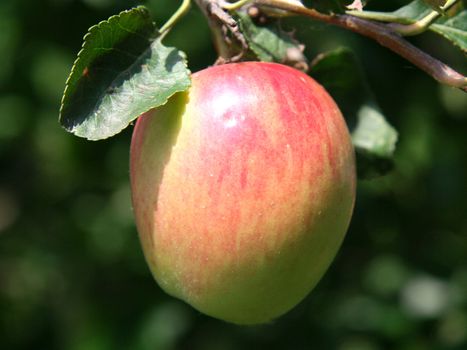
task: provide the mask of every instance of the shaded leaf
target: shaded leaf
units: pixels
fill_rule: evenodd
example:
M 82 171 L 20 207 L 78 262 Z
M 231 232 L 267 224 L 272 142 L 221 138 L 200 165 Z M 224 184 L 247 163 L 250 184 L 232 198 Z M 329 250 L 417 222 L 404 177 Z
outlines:
M 60 121 L 64 128 L 78 136 L 93 140 L 108 138 L 121 131 L 140 115 L 150 109 L 163 104 L 176 92 L 186 90 L 190 84 L 190 78 L 183 53 L 175 49 L 163 46 L 159 39 L 153 37 L 158 34 L 147 10 L 143 7 L 137 7 L 114 16 L 90 28 L 68 80 L 62 101 Z
M 295 66 L 307 68 L 307 62 L 306 58 L 303 54 L 303 47 L 298 41 L 293 38 L 291 34 L 284 31 L 275 19 L 264 25 L 257 25 L 251 17 L 245 11 L 239 11 L 237 14 L 240 19 L 239 23 L 242 31 L 248 43 L 249 47 L 260 61 L 275 62 L 288 64 Z
M 467 52 L 467 10 L 463 10 L 463 11 L 452 17 L 444 21 L 440 21 L 430 26 L 430 30 L 431 30 L 441 35 L 450 41 L 455 45 L 459 47 L 462 51 Z
M 336 101 L 344 115 L 351 131 L 353 141 L 357 156 L 357 168 L 359 178 L 366 179 L 386 174 L 393 166 L 393 156 L 397 140 L 397 132 L 386 120 L 376 105 L 360 64 L 353 52 L 345 48 L 340 48 L 321 55 L 313 61 L 310 74 L 323 85 Z
M 393 156 L 398 136 L 397 132 L 386 120 L 378 108 L 370 104 L 363 104 L 358 113 L 358 122 L 356 127 L 352 133 L 352 140 L 357 153 L 358 174 L 366 178 L 372 178 L 390 171 L 393 167 Z
M 395 149 L 395 144 L 397 140 L 397 133 L 393 127 L 386 121 L 384 117 L 378 109 L 369 104 L 364 104 L 360 109 L 358 113 L 358 124 L 352 134 L 352 138 L 355 145 L 357 147 L 364 150 L 369 150 L 377 156 L 387 158 L 392 157 Z
M 396 22 L 410 24 L 427 16 L 432 10 L 423 0 L 415 0 L 407 5 L 391 13 L 395 20 L 390 22 Z

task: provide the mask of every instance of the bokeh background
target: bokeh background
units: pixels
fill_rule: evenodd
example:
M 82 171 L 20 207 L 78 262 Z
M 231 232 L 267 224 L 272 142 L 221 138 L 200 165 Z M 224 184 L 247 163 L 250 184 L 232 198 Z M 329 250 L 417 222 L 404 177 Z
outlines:
M 298 35 L 307 43 L 307 57 L 343 45 L 353 48 L 361 60 L 376 98 L 390 121 L 400 131 L 395 170 L 384 178 L 359 182 L 355 214 L 345 241 L 331 268 L 314 291 L 294 310 L 270 325 L 254 327 L 238 327 L 204 316 L 162 292 L 152 278 L 142 256 L 132 215 L 129 193 L 128 162 L 131 128 L 109 140 L 90 143 L 65 132 L 58 124 L 58 111 L 65 80 L 87 28 L 115 13 L 135 5 L 137 1 L 85 0 L 1 0 L 0 5 L 0 349 L 137 350 L 198 349 L 206 350 L 259 349 L 417 350 L 428 349 L 467 349 L 467 94 L 440 85 L 405 61 L 369 40 L 344 31 L 308 21 L 298 21 Z M 167 38 L 167 44 L 176 45 L 187 53 L 193 72 L 210 65 L 215 59 L 208 28 L 199 10 L 194 8 Z M 426 34 L 414 39 L 417 45 L 466 73 L 466 57 L 434 34 Z M 163 23 L 177 7 L 178 0 L 149 0 L 144 3 L 152 10 L 158 23 Z M 394 9 L 405 1 L 375 2 L 374 7 Z

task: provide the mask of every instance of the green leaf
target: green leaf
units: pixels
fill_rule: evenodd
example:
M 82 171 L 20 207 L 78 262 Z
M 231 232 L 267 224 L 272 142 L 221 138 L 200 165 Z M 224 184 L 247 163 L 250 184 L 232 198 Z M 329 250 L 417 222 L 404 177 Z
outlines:
M 431 30 L 441 35 L 450 41 L 455 45 L 459 47 L 463 52 L 467 52 L 467 10 L 463 10 L 463 11 L 452 17 L 444 21 L 440 21 L 430 26 L 430 30 Z
M 386 120 L 378 108 L 370 104 L 363 104 L 358 113 L 358 122 L 356 127 L 352 133 L 352 139 L 357 155 L 358 173 L 361 178 L 373 178 L 386 173 L 393 168 L 393 157 L 398 136 L 397 132 Z
M 303 46 L 288 33 L 281 28 L 277 20 L 271 20 L 268 24 L 261 26 L 256 24 L 250 16 L 245 11 L 239 11 L 237 14 L 240 20 L 240 27 L 248 43 L 249 47 L 260 61 L 277 62 L 304 68 L 305 71 L 308 66 L 306 58 L 303 54 Z
M 395 20 L 390 22 L 397 22 L 401 23 L 410 24 L 427 16 L 433 10 L 422 0 L 415 0 L 407 5 L 391 13 Z
M 119 133 L 141 114 L 165 103 L 170 96 L 177 92 L 186 90 L 190 84 L 190 78 L 183 53 L 173 48 L 167 48 L 154 36 L 158 34 L 147 10 L 143 7 L 137 7 L 114 16 L 90 28 L 84 39 L 83 46 L 75 62 L 65 88 L 60 114 L 60 122 L 64 128 L 78 136 L 93 140 L 105 139 Z
M 370 104 L 364 104 L 360 109 L 358 113 L 358 124 L 352 134 L 352 138 L 355 146 L 363 150 L 369 150 L 377 156 L 387 158 L 392 157 L 395 149 L 395 144 L 397 140 L 397 133 L 393 127 L 387 122 L 379 110 Z
M 330 52 L 319 55 L 313 62 L 310 72 L 310 75 L 320 82 L 333 97 L 343 113 L 349 126 L 357 156 L 357 168 L 359 178 L 366 179 L 384 175 L 393 168 L 393 156 L 397 140 L 397 132 L 386 120 L 375 102 L 358 59 L 353 52 L 345 48 L 340 48 Z

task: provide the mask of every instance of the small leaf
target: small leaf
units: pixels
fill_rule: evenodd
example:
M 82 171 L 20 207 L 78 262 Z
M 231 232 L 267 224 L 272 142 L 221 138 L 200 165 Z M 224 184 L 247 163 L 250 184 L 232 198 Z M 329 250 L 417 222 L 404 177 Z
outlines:
M 397 132 L 386 120 L 376 105 L 360 64 L 353 52 L 346 48 L 342 48 L 320 55 L 314 60 L 309 74 L 320 82 L 333 97 L 343 113 L 349 126 L 357 156 L 357 168 L 359 178 L 364 179 L 372 178 L 386 174 L 393 166 L 393 156 L 397 139 Z
M 408 4 L 393 12 L 392 11 L 392 15 L 401 23 L 405 23 L 409 24 L 414 22 L 423 18 L 431 12 L 431 8 L 426 5 L 422 0 L 415 0 Z
M 65 88 L 60 114 L 60 122 L 68 131 L 91 140 L 97 140 L 110 137 L 120 132 L 142 113 L 165 103 L 170 96 L 177 92 L 186 90 L 190 84 L 190 78 L 183 53 L 175 49 L 163 46 L 159 39 L 153 39 L 157 31 L 145 7 L 138 7 L 115 16 L 90 28 L 84 39 L 84 44 L 73 67 Z
M 363 150 L 371 150 L 371 152 L 378 156 L 387 158 L 392 157 L 395 149 L 395 144 L 397 140 L 397 133 L 393 127 L 386 121 L 384 117 L 378 109 L 368 104 L 364 104 L 360 109 L 358 113 L 358 124 L 352 134 L 352 138 L 355 146 Z
M 303 45 L 293 38 L 291 34 L 284 31 L 276 20 L 271 20 L 271 22 L 263 26 L 256 25 L 251 17 L 246 12 L 240 11 L 237 14 L 240 19 L 240 27 L 251 49 L 260 61 L 277 62 L 291 65 L 306 71 L 308 67 L 306 58 L 303 54 Z
M 357 163 L 359 167 L 358 172 L 361 177 L 372 178 L 385 173 L 391 170 L 393 166 L 392 160 L 398 136 L 396 131 L 385 119 L 379 110 L 370 104 L 364 104 L 360 109 L 358 113 L 358 122 L 356 127 L 352 133 L 352 139 L 357 155 Z

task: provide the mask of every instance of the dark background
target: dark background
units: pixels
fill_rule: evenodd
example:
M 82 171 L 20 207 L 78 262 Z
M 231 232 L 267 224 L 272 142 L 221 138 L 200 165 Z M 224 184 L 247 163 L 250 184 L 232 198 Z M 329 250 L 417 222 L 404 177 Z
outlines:
M 322 51 L 345 45 L 352 47 L 361 60 L 376 98 L 390 121 L 400 132 L 395 171 L 381 179 L 359 182 L 355 214 L 346 239 L 333 265 L 314 291 L 295 309 L 272 324 L 256 327 L 238 327 L 207 317 L 162 292 L 152 278 L 142 256 L 132 215 L 129 193 L 128 162 L 131 128 L 107 141 L 89 142 L 66 133 L 58 124 L 58 111 L 65 80 L 88 27 L 137 3 L 132 1 L 90 0 L 1 0 L 0 5 L 0 349 L 135 350 L 192 349 L 212 350 L 245 349 L 323 349 L 356 350 L 398 349 L 467 349 L 467 99 L 465 94 L 438 84 L 415 67 L 373 42 L 357 35 L 309 21 L 300 21 L 298 32 L 306 42 L 309 59 Z M 168 37 L 167 44 L 176 45 L 187 53 L 192 71 L 206 67 L 215 61 L 208 28 L 198 9 L 194 9 Z M 412 40 L 419 46 L 466 73 L 465 56 L 435 34 L 425 34 Z M 178 6 L 178 0 L 154 0 L 146 2 L 160 26 Z M 394 9 L 404 1 L 387 1 L 387 9 Z

